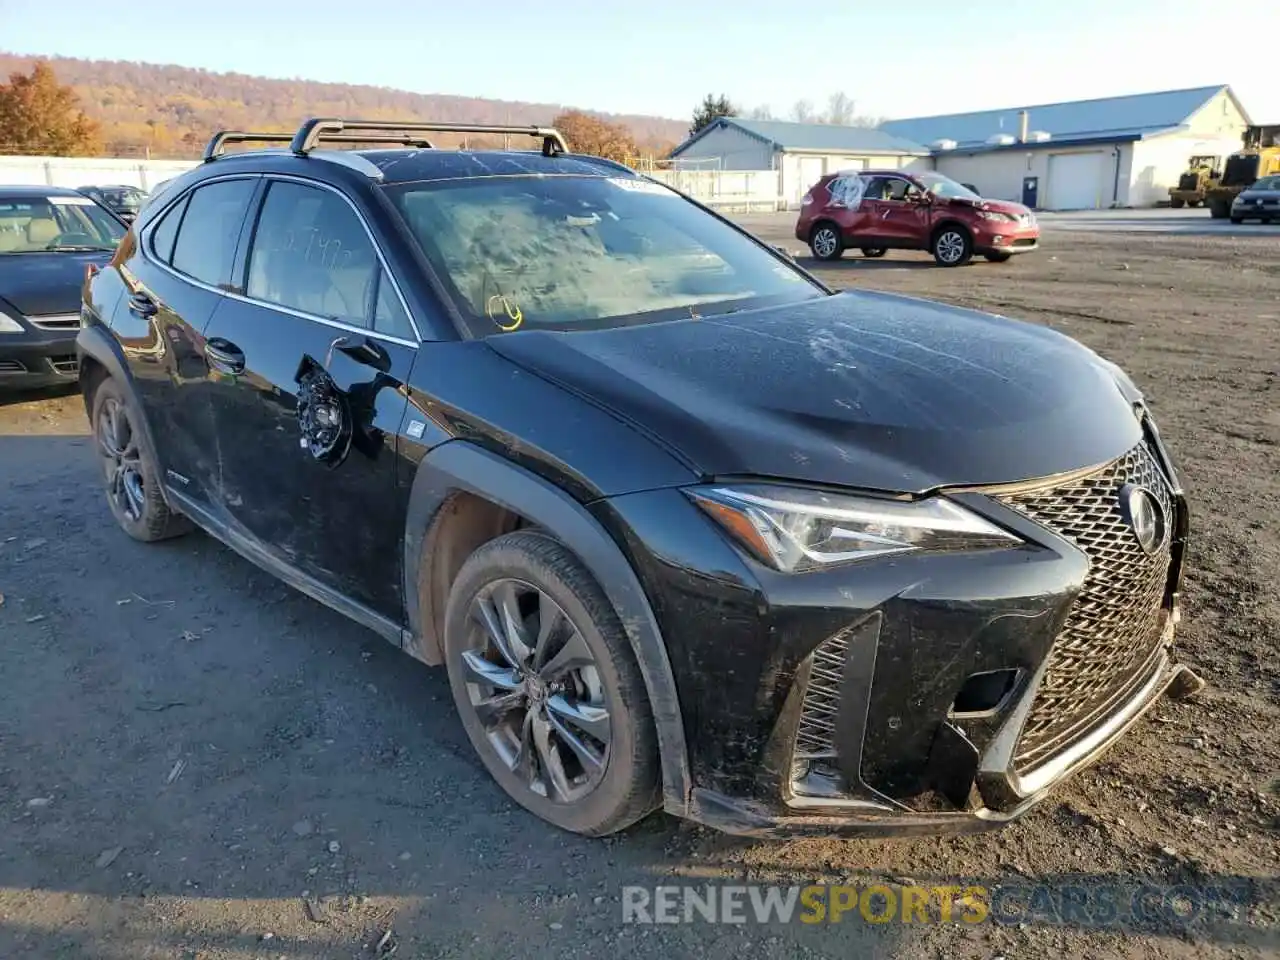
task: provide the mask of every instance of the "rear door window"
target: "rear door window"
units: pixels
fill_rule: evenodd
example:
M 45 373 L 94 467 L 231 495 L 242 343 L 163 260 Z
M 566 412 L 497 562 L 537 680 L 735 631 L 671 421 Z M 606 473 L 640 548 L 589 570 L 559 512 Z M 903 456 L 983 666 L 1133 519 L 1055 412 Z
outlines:
M 151 234 L 151 244 L 153 254 L 164 263 L 170 264 L 178 229 L 189 198 L 185 197 L 163 214 L 159 222 Z
M 192 192 L 174 244 L 171 262 L 174 269 L 211 286 L 225 287 L 230 284 L 237 243 L 249 204 L 258 181 L 254 179 L 237 179 L 213 182 L 197 188 Z
M 854 209 L 859 205 L 863 197 L 867 182 L 863 177 L 857 175 L 841 176 L 832 182 L 829 189 L 832 205 Z
M 344 198 L 329 190 L 287 181 L 271 182 L 260 215 L 250 251 L 247 296 L 316 316 L 364 327 L 371 326 L 380 266 L 374 247 L 358 216 Z M 395 327 L 399 321 L 392 313 L 392 304 L 384 298 L 379 326 Z

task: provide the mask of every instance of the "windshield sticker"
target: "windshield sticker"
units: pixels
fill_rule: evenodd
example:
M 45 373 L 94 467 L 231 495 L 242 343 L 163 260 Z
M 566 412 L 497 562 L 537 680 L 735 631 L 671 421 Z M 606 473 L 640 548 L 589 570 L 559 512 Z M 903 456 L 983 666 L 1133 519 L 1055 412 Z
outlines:
M 50 204 L 61 206 L 94 206 L 95 202 L 87 197 L 73 196 L 51 196 L 46 198 Z
M 665 186 L 650 180 L 622 178 L 607 178 L 610 183 L 621 189 L 631 192 L 674 197 L 678 195 Z
M 840 205 L 852 209 L 858 207 L 862 200 L 866 185 L 864 178 L 856 176 L 842 177 L 832 182 L 829 189 L 833 205 Z
M 511 302 L 506 296 L 500 294 L 489 297 L 486 307 L 486 314 L 503 332 L 511 332 L 517 330 L 523 322 L 523 313 L 519 306 Z

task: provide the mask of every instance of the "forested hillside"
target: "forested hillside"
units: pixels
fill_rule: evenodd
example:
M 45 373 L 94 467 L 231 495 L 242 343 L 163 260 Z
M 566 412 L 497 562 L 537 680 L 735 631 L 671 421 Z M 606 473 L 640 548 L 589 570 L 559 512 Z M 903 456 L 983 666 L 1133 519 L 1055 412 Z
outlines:
M 126 156 L 183 157 L 197 155 L 212 131 L 219 129 L 293 130 L 305 116 L 325 115 L 367 119 L 413 119 L 524 125 L 550 122 L 565 105 L 489 100 L 450 95 L 420 94 L 384 88 L 299 80 L 281 80 L 171 66 L 117 61 L 93 61 L 70 58 L 47 58 L 61 83 L 71 86 L 79 97 L 83 111 L 100 124 L 105 155 Z M 687 135 L 687 122 L 655 117 L 594 113 L 598 116 L 629 128 L 642 152 L 664 152 Z M 15 71 L 28 71 L 38 58 L 0 52 L 0 81 Z

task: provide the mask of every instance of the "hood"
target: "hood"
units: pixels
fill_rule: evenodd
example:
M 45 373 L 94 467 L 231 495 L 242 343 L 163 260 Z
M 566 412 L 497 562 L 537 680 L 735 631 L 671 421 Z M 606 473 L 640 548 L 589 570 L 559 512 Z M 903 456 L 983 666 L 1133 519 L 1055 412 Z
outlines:
M 0 254 L 0 300 L 6 301 L 21 313 L 30 316 L 75 313 L 80 312 L 81 292 L 86 264 L 106 265 L 113 254 L 105 252 L 65 252 Z
M 704 476 L 770 477 L 894 492 L 922 492 L 942 486 L 1003 483 L 1038 478 L 1106 462 L 1136 445 L 1142 433 L 1109 363 L 1071 339 L 1043 327 L 918 299 L 868 292 L 849 292 L 804 303 L 716 317 L 584 332 L 529 331 L 492 337 L 486 342 L 507 359 L 603 407 L 679 454 Z
M 1016 217 L 1032 214 L 1031 210 L 1021 203 L 983 198 L 973 200 L 965 198 L 941 198 L 949 204 L 955 206 L 961 206 L 978 210 L 988 210 L 1008 214 Z
M 1241 198 L 1262 198 L 1273 199 L 1280 195 L 1280 189 L 1270 188 L 1272 189 L 1250 186 L 1237 195 Z

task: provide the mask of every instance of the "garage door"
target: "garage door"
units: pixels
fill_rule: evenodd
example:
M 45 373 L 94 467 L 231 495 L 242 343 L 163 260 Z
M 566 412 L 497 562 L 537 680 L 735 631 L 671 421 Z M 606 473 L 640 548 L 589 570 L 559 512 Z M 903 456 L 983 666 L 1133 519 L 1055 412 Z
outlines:
M 1109 154 L 1104 152 L 1053 154 L 1049 159 L 1047 208 L 1053 210 L 1097 209 L 1105 206 L 1110 197 L 1106 187 Z
M 818 157 L 799 157 L 797 165 L 797 182 L 795 186 L 794 200 L 797 204 L 808 190 L 824 176 L 824 157 Z

